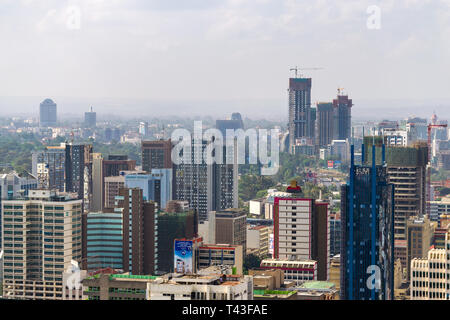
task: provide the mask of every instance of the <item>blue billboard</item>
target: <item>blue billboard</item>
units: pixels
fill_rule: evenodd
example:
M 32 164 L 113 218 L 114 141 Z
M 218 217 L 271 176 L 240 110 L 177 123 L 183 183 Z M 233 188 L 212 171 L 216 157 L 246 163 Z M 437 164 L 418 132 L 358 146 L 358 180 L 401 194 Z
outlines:
M 176 273 L 193 273 L 193 241 L 185 240 L 175 240 L 174 245 L 174 269 Z

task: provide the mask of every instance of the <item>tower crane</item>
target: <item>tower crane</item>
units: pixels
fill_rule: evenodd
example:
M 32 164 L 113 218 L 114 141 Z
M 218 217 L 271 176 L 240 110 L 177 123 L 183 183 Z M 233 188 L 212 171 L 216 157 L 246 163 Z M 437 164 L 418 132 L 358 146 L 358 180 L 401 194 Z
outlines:
M 296 66 L 295 68 L 291 68 L 290 71 L 295 71 L 295 78 L 299 78 L 300 76 L 300 78 L 304 75 L 300 74 L 301 71 L 310 70 L 320 70 L 325 69 L 320 67 L 304 68 L 300 68 Z

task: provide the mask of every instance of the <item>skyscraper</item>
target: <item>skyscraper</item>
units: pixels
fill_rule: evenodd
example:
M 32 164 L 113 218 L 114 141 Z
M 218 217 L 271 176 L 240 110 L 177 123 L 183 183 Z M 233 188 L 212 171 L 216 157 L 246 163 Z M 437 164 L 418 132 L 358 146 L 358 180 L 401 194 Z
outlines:
M 171 169 L 172 167 L 171 153 L 172 149 L 172 144 L 170 138 L 169 140 L 147 141 L 142 141 L 142 171 L 150 172 L 154 169 Z
M 316 142 L 319 147 L 325 147 L 331 144 L 332 141 L 334 140 L 333 137 L 334 132 L 333 129 L 334 122 L 333 105 L 332 103 L 318 103 L 317 108 L 317 121 L 316 119 L 317 127 Z
M 342 223 L 341 258 L 341 298 L 347 300 L 393 300 L 394 296 L 394 188 L 388 182 L 386 165 L 375 165 L 375 146 L 373 152 L 372 166 L 355 165 L 354 158 L 354 146 L 352 146 L 350 175 L 348 184 L 341 187 L 341 219 Z
M 92 145 L 84 144 L 77 145 L 67 144 L 65 151 L 66 158 L 65 159 L 65 192 L 71 192 L 78 193 L 79 199 L 83 199 L 84 208 L 85 212 L 89 211 L 92 200 L 92 179 L 93 149 Z
M 274 258 L 282 260 L 294 260 L 298 261 L 307 260 L 312 260 L 317 261 L 317 279 L 327 281 L 329 276 L 330 254 L 329 255 L 330 245 L 329 215 L 328 204 L 320 203 L 313 199 L 305 199 L 301 196 L 301 192 L 296 195 L 294 194 L 290 197 L 276 197 L 274 201 Z
M 50 191 L 32 190 L 27 197 L 4 201 L 2 205 L 4 214 L 4 228 L 3 233 L 4 247 L 13 249 L 4 251 L 5 267 L 4 265 L 3 298 L 12 299 L 39 299 L 62 300 L 63 274 L 72 264 L 72 260 L 81 262 L 82 254 L 82 200 L 59 196 L 54 192 Z
M 394 225 L 395 259 L 400 259 L 402 263 L 402 268 L 407 268 L 407 243 L 406 230 L 407 222 L 410 217 L 421 216 L 425 215 L 426 211 L 426 168 L 428 161 L 428 148 L 425 143 L 416 142 L 411 147 L 393 146 L 386 147 L 386 159 L 387 169 L 386 173 L 389 183 L 394 184 L 395 206 Z M 372 146 L 374 142 L 377 150 L 376 163 L 381 165 L 382 161 L 380 156 L 382 152 L 381 147 L 388 137 L 364 137 L 364 145 L 366 146 L 364 158 L 367 165 L 372 156 Z
M 226 209 L 238 207 L 238 167 L 236 159 L 236 148 L 228 149 L 224 150 L 223 154 L 225 159 L 226 152 L 234 153 L 235 161 L 231 164 L 224 163 L 222 164 L 215 163 L 207 164 L 204 159 L 196 163 L 196 148 L 204 152 L 207 145 L 207 141 L 202 141 L 201 145 L 191 148 L 191 160 L 186 163 L 174 164 L 173 198 L 176 200 L 188 201 L 190 209 L 197 211 L 200 221 L 204 221 L 208 219 L 207 215 L 209 211 L 218 211 Z
M 56 147 L 46 147 L 46 151 L 34 152 L 32 155 L 32 172 L 38 181 L 38 188 L 46 190 L 56 190 L 60 192 L 65 192 L 65 166 L 66 156 L 65 152 L 66 146 L 64 143 Z
M 39 119 L 40 127 L 49 127 L 56 126 L 57 124 L 57 105 L 50 99 L 45 99 L 40 105 L 40 115 Z
M 84 123 L 85 127 L 89 128 L 93 128 L 96 127 L 97 118 L 96 113 L 95 111 L 94 113 L 92 106 L 90 112 L 85 112 L 84 119 Z
M 348 95 L 341 95 L 339 92 L 337 99 L 333 100 L 334 116 L 334 125 L 333 123 L 334 136 L 333 140 L 350 140 L 351 136 L 351 126 L 352 128 L 351 119 L 351 112 L 353 104 L 351 99 L 348 98 Z
M 290 152 L 294 153 L 294 147 L 297 143 L 297 139 L 307 139 L 311 140 L 311 137 L 314 126 L 314 122 L 312 121 L 311 108 L 311 95 L 312 79 L 308 78 L 289 78 L 289 118 Z
M 155 256 L 155 206 L 153 202 L 148 202 L 143 200 L 143 191 L 138 188 L 121 188 L 119 191 L 119 196 L 116 197 L 115 212 L 122 213 L 123 246 L 123 268 L 124 272 L 128 272 L 135 275 L 152 274 L 154 270 Z

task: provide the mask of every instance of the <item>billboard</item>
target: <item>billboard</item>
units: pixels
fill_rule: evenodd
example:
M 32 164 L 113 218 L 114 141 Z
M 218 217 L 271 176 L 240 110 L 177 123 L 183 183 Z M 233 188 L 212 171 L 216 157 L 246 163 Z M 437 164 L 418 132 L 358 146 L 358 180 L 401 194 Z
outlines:
M 328 169 L 333 169 L 334 167 L 334 161 L 332 160 L 328 160 L 327 165 Z
M 272 233 L 270 234 L 269 235 L 269 253 L 272 257 L 273 259 L 274 249 L 274 234 Z
M 193 266 L 193 240 L 175 240 L 174 245 L 174 271 L 177 273 L 194 273 Z

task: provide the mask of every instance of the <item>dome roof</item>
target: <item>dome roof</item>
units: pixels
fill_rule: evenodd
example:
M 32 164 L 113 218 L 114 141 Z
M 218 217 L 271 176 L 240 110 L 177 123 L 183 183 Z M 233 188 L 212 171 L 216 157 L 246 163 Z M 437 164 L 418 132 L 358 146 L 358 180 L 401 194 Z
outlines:
M 46 99 L 41 103 L 44 104 L 55 104 L 53 100 L 48 98 Z

